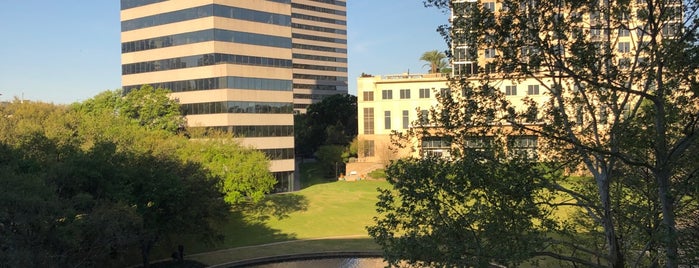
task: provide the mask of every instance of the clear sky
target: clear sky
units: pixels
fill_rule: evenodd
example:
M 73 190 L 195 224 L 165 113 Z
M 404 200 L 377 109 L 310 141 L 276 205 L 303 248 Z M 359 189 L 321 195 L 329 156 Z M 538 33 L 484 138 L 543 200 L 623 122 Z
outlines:
M 0 67 L 0 101 L 11 101 L 14 97 L 58 103 L 70 103 L 87 99 L 105 90 L 121 88 L 119 0 L 76 0 L 66 1 L 30 0 L 3 0 L 0 6 L 0 58 L 4 63 Z M 418 59 L 424 51 L 437 49 L 443 52 L 447 47 L 443 39 L 436 31 L 437 26 L 447 23 L 448 16 L 440 10 L 424 7 L 421 0 L 348 0 L 349 92 L 356 95 L 356 79 L 362 72 L 376 75 L 427 72 L 428 68 Z

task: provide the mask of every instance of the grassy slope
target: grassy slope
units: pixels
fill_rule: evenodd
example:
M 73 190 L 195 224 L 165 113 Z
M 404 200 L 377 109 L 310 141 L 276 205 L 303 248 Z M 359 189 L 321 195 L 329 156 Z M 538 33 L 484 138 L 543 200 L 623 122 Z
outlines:
M 375 206 L 377 194 L 376 188 L 390 188 L 388 182 L 368 180 L 356 182 L 342 181 L 330 181 L 317 175 L 319 171 L 315 164 L 302 164 L 302 190 L 297 192 L 272 195 L 262 204 L 248 208 L 243 211 L 235 211 L 230 220 L 221 229 L 226 236 L 224 242 L 214 245 L 207 245 L 195 240 L 186 246 L 188 254 L 199 253 L 187 257 L 204 264 L 212 265 L 247 259 L 279 255 L 329 251 L 381 250 L 366 233 L 365 227 L 373 223 L 372 217 L 376 215 Z M 556 210 L 555 215 L 566 220 L 575 209 L 567 207 Z M 175 249 L 176 243 L 164 247 Z M 548 260 L 543 263 L 553 262 Z
M 391 187 L 387 182 L 371 180 L 355 182 L 341 181 L 329 181 L 318 176 L 319 171 L 314 164 L 303 164 L 302 169 L 303 189 L 297 192 L 271 195 L 261 204 L 249 207 L 241 211 L 234 211 L 228 221 L 219 228 L 225 236 L 224 242 L 211 245 L 192 238 L 183 238 L 189 242 L 184 242 L 187 254 L 202 253 L 192 257 L 208 265 L 250 258 L 295 253 L 318 252 L 322 249 L 346 251 L 365 250 L 376 250 L 380 248 L 368 237 L 365 227 L 373 223 L 372 217 L 376 215 L 375 206 L 378 193 L 375 189 Z M 154 255 L 154 259 L 166 258 L 169 254 L 181 241 L 164 241 Z M 259 247 L 247 247 L 251 246 L 279 242 L 329 237 L 337 239 L 328 239 L 276 244 Z
M 388 184 L 383 181 L 370 181 L 348 182 L 341 181 L 314 185 L 296 193 L 306 198 L 308 205 L 306 210 L 291 213 L 289 217 L 280 219 L 276 218 L 271 219 L 267 222 L 269 227 L 280 230 L 285 233 L 294 235 L 299 239 L 320 237 L 366 235 L 365 226 L 372 224 L 372 217 L 376 215 L 375 206 L 377 194 L 376 187 L 388 188 Z

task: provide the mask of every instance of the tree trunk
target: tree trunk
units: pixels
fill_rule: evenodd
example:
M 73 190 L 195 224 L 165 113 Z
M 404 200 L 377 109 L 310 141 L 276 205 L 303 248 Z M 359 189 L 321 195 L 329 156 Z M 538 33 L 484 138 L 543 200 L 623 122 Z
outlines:
M 151 248 L 152 250 L 153 242 L 149 240 L 145 241 L 141 241 L 141 250 L 143 266 L 141 267 L 146 268 L 150 267 L 149 266 L 149 255 Z
M 658 181 L 659 196 L 661 203 L 661 207 L 663 218 L 663 227 L 666 231 L 665 238 L 666 260 L 666 267 L 671 268 L 676 268 L 678 265 L 677 261 L 678 255 L 678 249 L 676 227 L 674 208 L 674 199 L 670 193 L 670 185 L 669 172 L 662 170 L 655 174 Z
M 655 147 L 655 161 L 654 172 L 658 185 L 658 190 L 663 218 L 663 226 L 666 231 L 665 237 L 666 259 L 666 268 L 677 268 L 678 249 L 674 206 L 674 199 L 670 191 L 670 181 L 671 173 L 669 169 L 669 162 L 674 161 L 671 157 L 672 153 L 669 149 L 666 106 L 665 101 L 665 90 L 663 76 L 664 63 L 660 62 L 656 71 L 657 78 L 655 79 L 657 86 L 656 99 L 652 99 L 655 109 L 655 135 L 654 139 Z
M 601 172 L 596 180 L 604 215 L 601 220 L 604 229 L 606 242 L 609 249 L 609 266 L 616 268 L 625 268 L 625 260 L 621 250 L 614 226 L 612 211 L 611 210 L 609 173 L 605 172 Z

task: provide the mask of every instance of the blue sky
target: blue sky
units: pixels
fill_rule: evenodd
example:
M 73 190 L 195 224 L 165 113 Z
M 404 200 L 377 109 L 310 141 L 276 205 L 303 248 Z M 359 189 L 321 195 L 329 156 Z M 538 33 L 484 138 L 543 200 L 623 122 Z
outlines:
M 0 66 L 0 101 L 8 101 L 15 97 L 57 103 L 70 103 L 87 99 L 103 91 L 121 88 L 119 0 L 77 0 L 67 1 L 27 0 L 4 0 L 0 9 L 0 57 L 5 63 Z M 427 72 L 428 68 L 418 59 L 423 52 L 435 49 L 446 50 L 446 44 L 436 30 L 437 26 L 447 23 L 448 16 L 440 10 L 424 7 L 421 0 L 348 0 L 348 29 L 349 85 L 350 93 L 356 95 L 356 79 L 362 72 L 376 75 Z

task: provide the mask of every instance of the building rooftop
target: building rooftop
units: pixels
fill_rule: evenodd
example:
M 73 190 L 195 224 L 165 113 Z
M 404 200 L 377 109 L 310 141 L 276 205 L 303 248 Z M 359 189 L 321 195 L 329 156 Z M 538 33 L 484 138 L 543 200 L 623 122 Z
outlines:
M 431 80 L 443 80 L 447 78 L 447 74 L 438 73 L 420 74 L 416 74 L 405 73 L 401 74 L 393 74 L 380 76 L 366 75 L 361 76 L 360 79 L 368 78 L 379 81 L 384 80 L 412 80 L 416 79 Z

